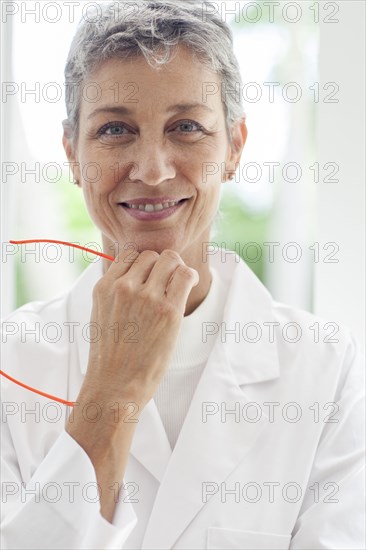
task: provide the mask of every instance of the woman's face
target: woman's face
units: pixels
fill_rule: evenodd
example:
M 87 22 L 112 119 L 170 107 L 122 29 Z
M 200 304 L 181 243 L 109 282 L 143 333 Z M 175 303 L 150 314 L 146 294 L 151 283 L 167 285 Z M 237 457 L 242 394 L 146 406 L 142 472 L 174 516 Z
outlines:
M 105 62 L 91 75 L 85 84 L 80 113 L 79 133 L 74 151 L 65 133 L 64 146 L 70 162 L 75 163 L 74 176 L 80 182 L 91 218 L 103 234 L 104 243 L 133 243 L 138 252 L 149 248 L 159 253 L 168 247 L 187 257 L 201 249 L 202 243 L 208 241 L 210 228 L 218 207 L 221 183 L 239 160 L 246 136 L 245 122 L 238 123 L 233 130 L 233 149 L 229 144 L 222 101 L 219 77 L 194 59 L 185 47 L 180 47 L 175 58 L 158 70 L 151 68 L 142 57 L 127 59 L 112 59 Z M 220 91 L 204 94 L 215 89 Z

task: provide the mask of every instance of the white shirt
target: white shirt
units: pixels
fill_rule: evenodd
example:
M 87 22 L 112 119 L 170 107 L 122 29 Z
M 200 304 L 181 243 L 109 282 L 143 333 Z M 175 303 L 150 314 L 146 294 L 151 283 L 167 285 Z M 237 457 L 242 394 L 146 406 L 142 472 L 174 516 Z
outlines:
M 211 267 L 211 283 L 208 293 L 203 301 L 191 314 L 184 317 L 182 323 L 175 348 L 168 369 L 163 377 L 153 398 L 164 426 L 171 448 L 174 448 L 199 380 L 214 345 L 214 338 L 207 338 L 203 342 L 203 332 L 208 322 L 212 326 L 218 326 L 221 322 L 226 299 L 227 290 L 216 270 Z
M 346 327 L 342 327 L 330 338 L 324 320 L 304 311 L 275 302 L 251 270 L 234 254 L 226 254 L 224 263 L 219 253 L 210 257 L 210 264 L 218 271 L 228 290 L 221 327 L 206 326 L 215 342 L 194 394 L 173 452 L 153 399 L 143 409 L 134 434 L 124 479 L 124 491 L 118 501 L 112 524 L 101 516 L 95 490 L 96 480 L 94 469 L 88 455 L 64 429 L 71 409 L 24 389 L 2 377 L 3 420 L 2 451 L 3 502 L 2 507 L 2 549 L 32 548 L 219 549 L 319 549 L 364 549 L 364 367 L 357 343 Z M 100 262 L 86 269 L 68 294 L 49 302 L 27 304 L 8 317 L 3 325 L 2 369 L 13 377 L 50 394 L 75 402 L 87 369 L 89 347 L 84 330 L 90 319 L 93 286 L 102 274 Z M 35 337 L 21 338 L 29 327 L 35 329 Z M 70 337 L 70 323 L 74 323 L 75 338 Z M 70 483 L 74 483 L 74 497 L 70 498 Z M 27 494 L 22 496 L 22 483 Z

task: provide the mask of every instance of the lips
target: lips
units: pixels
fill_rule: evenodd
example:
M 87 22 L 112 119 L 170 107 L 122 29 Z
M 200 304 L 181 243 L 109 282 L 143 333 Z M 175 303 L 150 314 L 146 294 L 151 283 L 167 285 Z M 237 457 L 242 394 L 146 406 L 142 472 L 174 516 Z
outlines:
M 174 199 L 166 197 L 162 197 L 160 198 L 145 198 L 129 200 L 125 202 L 120 203 L 121 205 L 130 209 L 138 210 L 146 212 L 157 212 L 165 210 L 173 207 L 186 200 L 185 198 L 181 199 Z
M 183 207 L 183 204 L 189 200 L 188 198 L 179 199 L 171 197 L 159 197 L 157 198 L 148 198 L 130 199 L 124 202 L 120 202 L 119 206 L 123 208 L 126 213 L 139 220 L 150 221 L 163 219 L 171 216 L 179 209 Z
M 159 211 L 175 206 L 179 202 L 181 201 L 173 202 L 175 201 L 171 201 L 167 202 L 154 204 L 149 203 L 147 204 L 130 204 L 126 203 L 127 208 L 138 209 L 146 212 L 150 212 Z

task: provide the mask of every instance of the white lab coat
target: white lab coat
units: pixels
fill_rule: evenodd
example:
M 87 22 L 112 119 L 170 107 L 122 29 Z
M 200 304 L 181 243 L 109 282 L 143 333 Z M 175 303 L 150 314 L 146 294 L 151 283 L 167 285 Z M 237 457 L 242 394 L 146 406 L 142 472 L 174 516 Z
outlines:
M 363 532 L 364 459 L 363 412 L 364 367 L 356 341 L 345 327 L 332 335 L 333 326 L 307 312 L 273 301 L 269 293 L 247 266 L 234 254 L 227 254 L 224 263 L 219 253 L 209 259 L 227 285 L 228 293 L 222 326 L 215 336 L 215 344 L 196 390 L 173 453 L 154 401 L 150 401 L 142 412 L 135 433 L 113 523 L 108 522 L 99 513 L 94 469 L 88 455 L 63 428 L 72 409 L 25 390 L 2 377 L 3 421 L 2 455 L 3 499 L 2 549 L 35 548 L 39 549 L 96 548 L 113 549 L 360 549 L 366 547 Z M 6 319 L 3 325 L 3 368 L 9 375 L 43 391 L 75 402 L 87 368 L 90 333 L 91 291 L 102 273 L 101 262 L 96 262 L 81 275 L 69 293 L 47 303 L 37 302 L 25 305 Z M 33 336 L 24 332 L 30 328 L 37 330 Z M 300 339 L 295 341 L 299 325 L 302 332 Z M 74 323 L 75 340 L 69 322 Z M 88 415 L 91 419 L 96 411 L 90 410 Z

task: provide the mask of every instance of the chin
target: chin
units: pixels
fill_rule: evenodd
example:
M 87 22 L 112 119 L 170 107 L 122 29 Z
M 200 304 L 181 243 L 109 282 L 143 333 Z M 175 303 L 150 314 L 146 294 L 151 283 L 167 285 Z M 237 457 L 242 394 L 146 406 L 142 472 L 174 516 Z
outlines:
M 179 253 L 180 247 L 175 240 L 162 240 L 158 239 L 154 240 L 145 240 L 145 239 L 141 242 L 137 241 L 136 243 L 138 252 L 141 252 L 145 250 L 151 250 L 156 252 L 160 254 L 167 249 L 174 250 Z
M 118 239 L 122 250 L 124 244 L 131 243 L 131 250 L 133 245 L 136 250 L 140 253 L 145 250 L 151 250 L 160 254 L 167 249 L 174 250 L 179 253 L 184 248 L 182 245 L 182 236 L 179 238 L 177 234 L 168 233 L 162 234 L 162 232 L 150 232 L 150 233 L 130 235 Z

